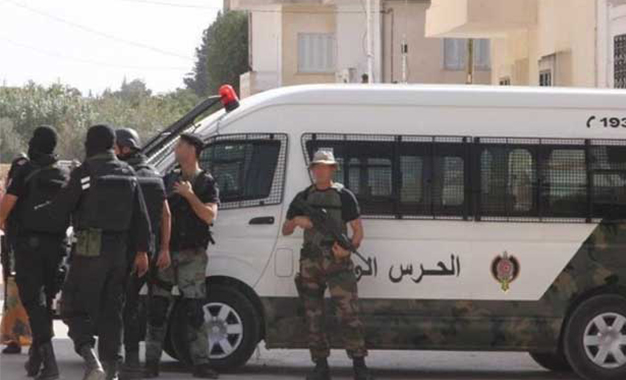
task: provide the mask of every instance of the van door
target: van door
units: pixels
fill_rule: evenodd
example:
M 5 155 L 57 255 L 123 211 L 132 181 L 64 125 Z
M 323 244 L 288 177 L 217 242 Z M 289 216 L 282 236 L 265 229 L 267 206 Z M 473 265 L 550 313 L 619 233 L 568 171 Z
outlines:
M 282 210 L 281 202 L 285 175 L 285 161 L 287 145 L 287 135 L 254 133 L 256 134 L 245 134 L 222 135 L 211 138 L 201 156 L 200 161 L 201 166 L 212 174 L 218 184 L 221 202 L 214 230 L 216 245 L 209 247 L 209 257 L 208 276 L 231 276 L 253 287 L 258 280 L 267 264 L 275 245 L 279 229 L 279 221 Z

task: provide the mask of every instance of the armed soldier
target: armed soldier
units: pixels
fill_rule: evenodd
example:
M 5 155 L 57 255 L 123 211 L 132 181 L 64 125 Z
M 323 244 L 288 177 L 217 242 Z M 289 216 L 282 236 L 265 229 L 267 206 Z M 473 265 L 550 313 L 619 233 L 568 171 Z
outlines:
M 18 231 L 15 244 L 15 260 L 16 280 L 21 300 L 27 312 L 33 334 L 33 343 L 25 367 L 28 376 L 33 376 L 39 380 L 51 380 L 60 377 L 51 340 L 53 336 L 52 319 L 52 302 L 57 292 L 57 277 L 60 264 L 67 251 L 66 231 L 69 225 L 69 218 L 53 221 L 48 218 L 41 218 L 36 210 L 56 196 L 69 179 L 69 170 L 59 166 L 54 151 L 57 141 L 57 135 L 53 127 L 43 126 L 36 128 L 29 144 L 28 156 L 30 160 L 26 161 L 15 174 L 0 205 L 0 226 L 3 225 L 9 214 L 15 214 Z
M 129 164 L 135 170 L 138 182 L 143 192 L 153 232 L 149 253 L 156 255 L 157 243 L 159 243 L 159 251 L 156 257 L 156 268 L 163 270 L 170 266 L 170 255 L 169 250 L 170 238 L 171 216 L 168 204 L 165 195 L 165 190 L 162 177 L 154 167 L 147 163 L 147 158 L 140 152 L 141 144 L 139 136 L 135 130 L 128 128 L 116 129 L 115 153 L 119 159 Z M 139 318 L 139 292 L 146 282 L 146 276 L 140 277 L 135 272 L 131 272 L 127 285 L 126 302 L 124 308 L 124 337 L 125 361 L 121 376 L 124 379 L 138 379 L 143 378 L 143 372 L 139 362 L 140 323 Z M 154 263 L 154 259 L 150 256 L 150 262 Z M 128 254 L 133 254 L 131 249 Z M 130 247 L 134 246 L 131 241 Z
M 138 275 L 143 276 L 148 270 L 148 251 L 151 233 L 148 215 L 142 193 L 136 179 L 134 170 L 127 164 L 118 160 L 113 151 L 115 132 L 107 125 L 95 125 L 88 130 L 86 142 L 86 161 L 71 173 L 70 182 L 48 208 L 50 218 L 57 218 L 73 213 L 72 222 L 76 236 L 76 242 L 73 248 L 71 265 L 63 290 L 61 313 L 69 328 L 69 335 L 74 343 L 76 352 L 85 360 L 85 380 L 117 379 L 121 357 L 122 315 L 126 281 L 128 274 L 127 252 L 130 248 L 136 253 L 132 259 Z M 94 352 L 94 332 L 98 335 L 98 350 L 102 364 Z M 128 247 L 129 236 L 133 236 L 134 247 Z
M 206 269 L 208 261 L 207 250 L 211 237 L 209 227 L 217 216 L 219 197 L 216 182 L 210 174 L 200 169 L 198 159 L 203 148 L 203 142 L 200 136 L 193 134 L 182 134 L 175 148 L 176 159 L 181 167 L 165 176 L 166 191 L 172 214 L 171 241 L 170 245 L 172 262 L 172 267 L 158 273 L 158 280 L 153 287 L 149 310 L 148 325 L 146 341 L 146 370 L 144 374 L 147 379 L 159 376 L 159 366 L 172 300 L 172 288 L 176 285 L 181 293 L 187 318 L 187 325 L 191 332 L 189 345 L 193 363 L 193 376 L 199 378 L 217 378 L 218 374 L 209 367 L 209 359 L 207 335 L 203 328 L 205 321 L 202 307 L 206 294 Z
M 340 184 L 331 181 L 338 166 L 332 153 L 325 151 L 317 151 L 310 166 L 315 183 L 297 195 L 289 208 L 282 232 L 285 236 L 292 235 L 297 227 L 304 229 L 304 239 L 300 261 L 300 272 L 296 278 L 296 286 L 304 304 L 309 335 L 309 347 L 315 367 L 306 380 L 325 380 L 331 378 L 327 359 L 330 353 L 329 343 L 325 330 L 325 318 L 324 295 L 327 286 L 339 312 L 343 341 L 349 357 L 354 361 L 354 379 L 359 380 L 373 379 L 365 363 L 366 349 L 362 324 L 359 317 L 357 283 L 350 251 L 339 244 L 334 236 L 319 228 L 315 227 L 313 223 L 297 205 L 301 200 L 316 209 L 325 210 L 330 222 L 334 223 L 346 233 L 348 223 L 353 231 L 351 242 L 352 247 L 358 248 L 363 238 L 363 231 L 358 203 L 353 193 Z

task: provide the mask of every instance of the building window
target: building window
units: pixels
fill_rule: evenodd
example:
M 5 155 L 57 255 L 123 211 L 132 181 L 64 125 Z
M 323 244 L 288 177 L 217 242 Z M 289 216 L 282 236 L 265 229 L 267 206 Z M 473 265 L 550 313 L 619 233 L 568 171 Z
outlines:
M 467 66 L 467 60 L 468 52 L 467 46 L 468 44 L 467 39 L 454 39 L 446 38 L 444 41 L 444 68 L 447 70 L 465 70 Z M 480 70 L 491 70 L 490 53 L 490 41 L 487 39 L 474 39 L 474 61 L 475 69 Z
M 626 34 L 615 36 L 614 41 L 614 88 L 626 88 Z
M 491 56 L 490 45 L 490 40 L 486 39 L 479 39 L 474 41 L 474 62 L 476 70 L 482 70 L 486 71 L 491 69 L 491 64 L 490 60 Z
M 502 86 L 509 86 L 511 85 L 511 81 L 510 77 L 504 77 L 499 80 L 499 85 Z
M 548 87 L 552 86 L 552 71 L 550 70 L 544 70 L 540 72 L 539 77 L 539 85 L 543 87 Z
M 311 33 L 298 33 L 298 71 L 301 73 L 334 73 L 336 68 L 335 47 L 335 38 L 334 34 Z

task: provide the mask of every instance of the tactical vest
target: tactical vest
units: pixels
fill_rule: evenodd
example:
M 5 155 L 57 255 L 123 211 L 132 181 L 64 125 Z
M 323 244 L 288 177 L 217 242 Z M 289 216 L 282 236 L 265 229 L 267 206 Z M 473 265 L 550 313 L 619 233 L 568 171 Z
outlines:
M 137 181 L 142 191 L 145 201 L 152 229 L 153 236 L 151 246 L 151 252 L 156 246 L 156 237 L 160 235 L 163 207 L 163 199 L 165 192 L 164 182 L 161 176 L 154 167 L 146 163 L 142 157 L 133 157 L 126 162 L 135 170 Z
M 172 216 L 171 235 L 171 250 L 181 250 L 199 248 L 207 248 L 209 242 L 212 241 L 209 225 L 197 216 L 188 201 L 181 196 L 173 192 L 174 184 L 182 180 L 182 173 L 179 171 L 173 171 L 165 177 L 165 184 Z M 195 193 L 199 193 L 204 190 L 208 183 L 208 176 L 204 170 L 197 174 L 192 183 L 192 188 Z
M 111 158 L 114 157 L 108 153 L 91 157 L 83 164 L 84 175 L 81 179 L 84 193 L 78 208 L 74 214 L 75 226 L 77 230 L 99 229 L 103 232 L 125 232 L 130 229 L 135 198 L 135 194 L 138 185 L 133 171 L 128 164 Z
M 43 207 L 51 201 L 67 183 L 69 179 L 69 170 L 60 166 L 56 161 L 49 165 L 41 166 L 31 161 L 32 169 L 25 179 L 24 184 L 26 190 L 24 195 L 20 196 L 18 203 L 18 219 L 20 226 L 24 231 L 45 233 L 64 234 L 69 226 L 69 216 L 61 223 L 43 215 Z
M 331 187 L 325 190 L 319 190 L 313 185 L 306 189 L 304 195 L 305 201 L 314 208 L 325 209 L 329 217 L 336 225 L 341 226 L 343 233 L 347 233 L 347 227 L 342 218 L 342 203 L 340 193 L 344 187 L 341 183 L 333 183 Z M 314 228 L 304 231 L 304 244 L 313 244 L 319 246 L 327 246 L 332 245 L 334 241 L 332 237 L 326 236 L 321 233 Z

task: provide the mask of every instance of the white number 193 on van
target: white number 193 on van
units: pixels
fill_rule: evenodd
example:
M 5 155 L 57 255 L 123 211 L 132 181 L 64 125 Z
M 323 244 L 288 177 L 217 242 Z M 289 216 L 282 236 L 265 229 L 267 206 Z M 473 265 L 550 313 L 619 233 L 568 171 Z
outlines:
M 360 250 L 365 260 L 353 256 L 367 341 L 370 349 L 528 351 L 539 364 L 551 370 L 574 370 L 586 379 L 626 379 L 626 93 L 609 90 L 583 90 L 438 86 L 387 86 L 317 85 L 272 90 L 243 100 L 238 108 L 214 113 L 191 128 L 207 138 L 200 164 L 216 178 L 221 192 L 221 212 L 213 228 L 216 244 L 209 247 L 208 294 L 204 310 L 212 360 L 219 369 L 243 365 L 262 339 L 268 348 L 307 348 L 303 310 L 293 281 L 299 267 L 301 233 L 283 238 L 280 229 L 292 197 L 311 183 L 306 165 L 317 149 L 332 150 L 341 165 L 336 178 L 356 194 L 364 218 L 365 240 Z M 171 135 L 150 158 L 163 173 L 175 165 L 171 147 L 177 136 Z M 168 350 L 182 360 L 190 358 L 175 322 L 170 326 L 171 346 Z M 337 323 L 329 312 L 330 337 L 339 337 Z

